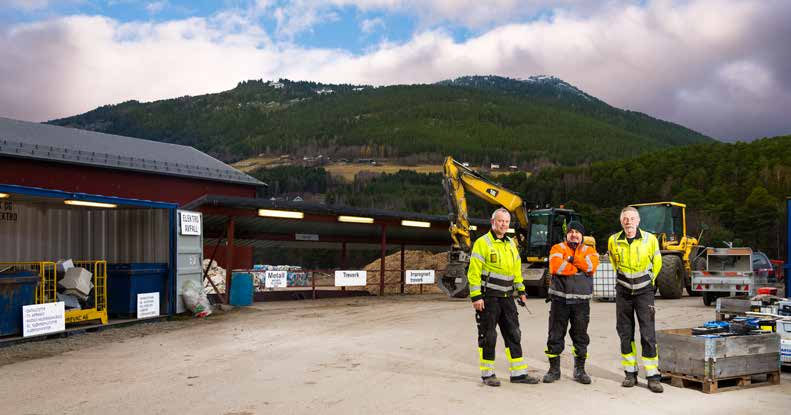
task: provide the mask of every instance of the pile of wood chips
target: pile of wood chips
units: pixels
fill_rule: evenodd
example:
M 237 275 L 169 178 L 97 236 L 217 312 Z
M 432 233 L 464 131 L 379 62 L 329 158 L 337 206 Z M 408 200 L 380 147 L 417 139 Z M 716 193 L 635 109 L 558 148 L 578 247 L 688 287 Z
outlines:
M 435 254 L 429 251 L 406 250 L 404 254 L 404 270 L 435 270 L 435 276 L 435 284 L 422 284 L 422 293 L 442 293 L 436 283 L 448 264 L 448 252 L 443 252 Z M 385 257 L 385 294 L 393 294 L 400 293 L 401 271 L 401 251 Z M 379 290 L 381 259 L 377 259 L 364 267 L 367 272 L 367 281 L 369 285 L 365 288 L 371 293 L 378 296 Z M 404 288 L 404 293 L 413 294 L 419 294 L 421 290 L 420 285 L 406 284 Z

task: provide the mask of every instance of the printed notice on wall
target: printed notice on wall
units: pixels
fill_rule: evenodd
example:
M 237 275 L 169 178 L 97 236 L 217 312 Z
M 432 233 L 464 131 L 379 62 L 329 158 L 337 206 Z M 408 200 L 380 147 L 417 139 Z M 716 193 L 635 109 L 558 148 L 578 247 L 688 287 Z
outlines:
M 433 270 L 406 270 L 405 279 L 406 284 L 434 284 L 435 271 Z
M 367 282 L 367 271 L 335 271 L 335 286 L 365 286 Z
M 201 235 L 201 214 L 194 212 L 179 211 L 181 224 L 180 229 L 182 235 Z
M 137 318 L 140 319 L 160 316 L 160 307 L 159 292 L 154 292 L 152 293 L 142 293 L 137 295 Z
M 65 302 L 55 302 L 42 304 L 23 306 L 23 311 L 22 315 L 23 321 L 23 337 L 35 336 L 63 331 L 65 330 Z
M 287 271 L 265 271 L 265 288 L 287 288 Z

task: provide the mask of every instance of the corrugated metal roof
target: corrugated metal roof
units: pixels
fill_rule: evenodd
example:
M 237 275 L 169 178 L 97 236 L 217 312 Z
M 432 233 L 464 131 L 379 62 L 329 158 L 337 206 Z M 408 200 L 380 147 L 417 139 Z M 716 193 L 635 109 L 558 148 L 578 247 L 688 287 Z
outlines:
M 0 154 L 16 157 L 37 159 L 118 169 L 129 170 L 260 186 L 266 186 L 262 182 L 192 147 L 50 125 L 21 121 L 0 117 Z

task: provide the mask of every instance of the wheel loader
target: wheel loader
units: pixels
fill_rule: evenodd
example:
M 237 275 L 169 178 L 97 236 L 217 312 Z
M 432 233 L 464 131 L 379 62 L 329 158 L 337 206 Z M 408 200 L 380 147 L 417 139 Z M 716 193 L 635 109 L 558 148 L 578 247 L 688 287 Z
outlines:
M 674 202 L 654 202 L 629 205 L 638 210 L 640 217 L 640 228 L 654 234 L 658 240 L 662 256 L 662 267 L 656 281 L 656 287 L 663 298 L 676 299 L 681 297 L 685 288 L 689 295 L 701 295 L 693 290 L 691 284 L 692 270 L 704 270 L 706 266 L 705 258 L 700 257 L 704 248 L 699 246 L 698 238 L 687 235 L 687 230 L 685 204 Z

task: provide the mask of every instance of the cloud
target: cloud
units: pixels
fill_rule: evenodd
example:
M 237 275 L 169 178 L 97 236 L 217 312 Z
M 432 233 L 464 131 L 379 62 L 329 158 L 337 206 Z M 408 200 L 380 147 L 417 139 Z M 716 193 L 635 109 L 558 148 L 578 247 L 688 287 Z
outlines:
M 166 1 L 157 1 L 149 3 L 145 6 L 146 11 L 151 14 L 157 14 L 161 12 L 167 6 L 168 2 Z
M 286 78 L 320 81 L 382 85 L 400 83 L 428 83 L 469 74 L 494 74 L 522 78 L 537 74 L 556 75 L 615 106 L 647 113 L 723 139 L 745 139 L 791 133 L 791 52 L 783 39 L 791 39 L 791 28 L 784 17 L 791 15 L 791 2 L 776 0 L 735 0 L 655 1 L 644 6 L 613 3 L 604 8 L 575 11 L 557 8 L 549 18 L 499 25 L 460 42 L 442 27 L 420 30 L 404 43 L 382 42 L 357 55 L 340 49 L 306 48 L 266 33 L 248 12 L 227 11 L 208 18 L 195 18 L 157 23 L 124 23 L 97 16 L 73 16 L 11 26 L 0 30 L 0 49 L 5 57 L 0 62 L 0 115 L 29 120 L 42 120 L 77 114 L 105 104 L 134 99 L 145 101 L 228 90 L 241 80 Z M 400 7 L 408 0 L 371 0 L 366 7 Z M 266 11 L 278 9 L 279 4 L 265 3 Z M 321 14 L 304 20 L 333 18 Z M 282 14 L 284 26 L 290 15 Z
M 370 34 L 374 32 L 378 28 L 385 28 L 385 23 L 383 19 L 378 17 L 371 19 L 365 19 L 360 23 L 360 27 L 361 31 L 365 34 Z

